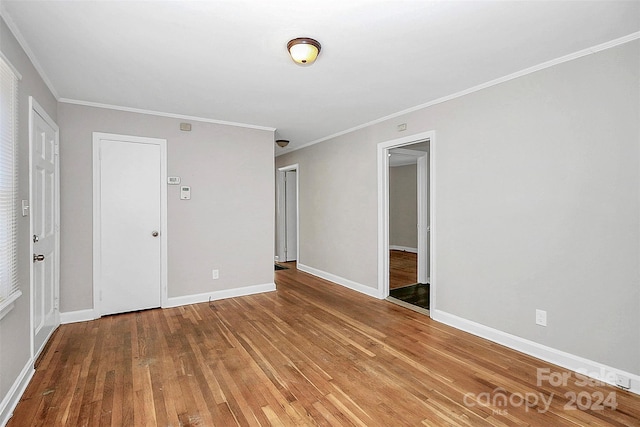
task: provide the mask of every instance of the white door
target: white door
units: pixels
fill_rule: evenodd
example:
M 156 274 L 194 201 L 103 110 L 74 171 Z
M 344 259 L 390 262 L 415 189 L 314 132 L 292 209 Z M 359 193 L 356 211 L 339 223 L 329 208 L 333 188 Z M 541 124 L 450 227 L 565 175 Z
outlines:
M 59 324 L 58 293 L 59 274 L 58 269 L 59 236 L 58 177 L 58 127 L 32 98 L 31 113 L 30 161 L 31 179 L 31 221 L 33 258 L 32 273 L 32 334 L 33 354 L 34 358 L 41 352 L 49 337 Z
M 94 252 L 94 292 L 100 315 L 111 314 L 153 308 L 161 306 L 163 266 L 162 250 L 163 230 L 163 187 L 166 195 L 166 184 L 163 180 L 165 140 L 104 134 L 94 134 L 94 153 L 98 158 L 97 169 L 94 173 L 94 195 L 95 199 L 94 212 Z
M 285 171 L 285 246 L 285 261 L 293 261 L 297 260 L 297 171 L 295 170 Z

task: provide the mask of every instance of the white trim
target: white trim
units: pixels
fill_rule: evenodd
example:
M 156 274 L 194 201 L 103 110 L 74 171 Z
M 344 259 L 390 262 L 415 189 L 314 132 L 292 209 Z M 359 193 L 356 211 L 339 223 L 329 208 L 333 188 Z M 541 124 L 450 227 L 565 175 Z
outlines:
M 323 279 L 345 287 L 369 296 L 380 299 L 385 298 L 380 295 L 377 289 L 369 286 L 364 285 L 348 279 L 311 267 L 297 262 L 297 270 L 319 277 Z
M 437 229 L 436 222 L 436 191 L 437 187 L 436 182 L 436 150 L 437 146 L 434 132 L 433 136 L 430 142 L 428 158 L 429 162 L 428 168 L 429 178 L 429 246 L 428 250 L 429 254 L 428 278 L 430 285 L 430 309 L 435 309 L 437 305 L 436 254 L 436 233 Z
M 0 320 L 6 316 L 14 307 L 15 306 L 15 302 L 18 298 L 22 296 L 22 293 L 19 289 L 18 291 L 9 296 L 9 298 L 1 303 L 0 306 Z
M 27 362 L 0 404 L 0 426 L 5 426 L 13 414 L 13 412 L 29 383 L 35 373 L 34 364 L 34 359 L 30 358 Z
M 87 309 L 83 310 L 79 310 L 70 312 L 66 312 L 60 313 L 60 318 L 61 324 L 67 324 L 88 321 L 96 319 L 100 317 L 94 309 Z
M 100 244 L 100 197 L 100 168 L 99 145 L 101 139 L 159 145 L 161 153 L 160 182 L 167 183 L 167 139 L 134 136 L 97 132 L 93 132 L 93 219 L 93 309 L 97 317 L 101 317 L 100 291 L 101 287 L 100 280 L 101 263 Z M 168 292 L 167 287 L 168 279 L 168 261 L 167 248 L 168 234 L 167 217 L 168 213 L 167 200 L 167 185 L 161 185 L 160 199 L 161 221 L 160 219 L 161 271 L 160 283 L 161 289 L 161 297 L 160 306 L 165 307 L 168 303 Z
M 46 347 L 47 342 L 49 341 L 53 334 L 57 329 L 60 324 L 59 319 L 59 313 L 56 313 L 57 322 L 56 323 L 56 327 L 52 329 L 49 332 L 47 336 L 43 341 L 43 346 L 42 344 L 41 348 L 34 352 L 32 356 L 32 360 L 36 361 L 40 355 L 44 350 Z
M 617 375 L 622 375 L 631 379 L 631 386 L 630 391 L 640 395 L 640 376 L 594 361 L 534 342 L 457 316 L 443 311 L 431 309 L 431 315 L 432 319 L 477 336 L 545 361 L 608 383 L 615 386 L 615 382 L 610 380 Z
M 55 130 L 53 131 L 59 132 L 59 128 L 55 121 L 51 118 L 43 107 L 37 102 L 33 96 L 29 96 L 29 102 L 30 108 L 36 111 L 47 123 L 50 126 Z
M 284 178 L 285 174 L 277 169 L 276 174 L 276 202 L 275 219 L 276 223 L 275 236 L 275 260 L 276 262 L 282 259 L 286 262 L 285 251 L 284 233 L 285 225 L 285 216 L 284 212 L 285 206 L 285 198 L 284 191 L 285 187 L 284 182 Z
M 84 106 L 100 108 L 134 113 L 187 120 L 210 123 L 252 129 L 275 132 L 276 128 L 242 123 L 218 120 L 194 116 L 165 112 L 129 107 L 86 101 L 64 98 L 60 98 L 57 102 Z
M 199 294 L 190 295 L 175 297 L 168 297 L 162 308 L 170 308 L 185 305 L 205 302 L 229 298 L 238 297 L 268 292 L 275 291 L 276 287 L 274 283 L 267 283 L 267 284 L 247 286 L 245 287 Z M 99 313 L 93 309 L 86 309 L 70 312 L 61 313 L 61 320 L 62 324 L 74 323 L 93 320 L 100 317 Z
M 389 246 L 389 169 L 388 148 L 384 148 L 377 146 L 377 176 L 378 192 L 377 190 L 378 222 L 377 238 L 378 246 L 378 292 L 381 298 L 386 298 L 389 293 Z
M 160 146 L 161 148 L 161 197 L 160 203 L 161 215 L 161 240 L 160 244 L 161 248 L 161 307 L 163 307 L 167 304 L 168 298 L 168 186 L 163 184 L 167 182 L 168 170 L 168 163 L 167 140 L 162 138 Z
M 640 32 L 635 32 L 626 36 L 588 48 L 527 68 L 464 90 L 409 108 L 400 111 L 365 123 L 312 141 L 301 145 L 289 148 L 279 152 L 276 157 L 332 139 L 367 127 L 435 105 L 479 91 L 523 76 L 573 60 L 627 43 L 640 38 Z
M 413 253 L 418 253 L 418 249 L 416 248 L 409 247 L 396 245 L 389 245 L 389 250 L 396 250 L 408 252 Z
M 167 304 L 162 307 L 167 308 L 199 303 L 218 300 L 237 297 L 275 291 L 277 286 L 273 283 L 268 283 L 264 284 L 248 286 L 244 287 L 198 294 L 175 297 L 168 298 Z
M 47 87 L 55 98 L 58 99 L 58 94 L 51 81 L 45 73 L 43 68 L 37 60 L 33 52 L 15 23 L 12 19 L 2 3 L 0 1 L 0 13 L 10 31 L 16 39 L 18 43 L 21 47 L 39 75 Z
M 417 229 L 418 243 L 417 276 L 418 283 L 428 283 L 428 258 L 429 254 L 428 239 L 429 232 L 428 209 L 427 199 L 429 190 L 429 182 L 427 174 L 428 170 L 428 154 L 424 153 L 422 156 L 418 157 L 417 162 Z
M 33 215 L 34 201 L 32 176 L 33 178 L 33 145 L 34 137 L 33 133 L 34 119 L 34 114 L 38 115 L 55 131 L 54 154 L 55 163 L 54 202 L 55 206 L 54 213 L 55 244 L 54 249 L 54 267 L 55 271 L 54 280 L 54 318 L 55 326 L 44 341 L 42 346 L 37 352 L 38 353 L 43 350 L 52 333 L 60 325 L 59 302 L 60 292 L 59 288 L 60 274 L 60 171 L 59 167 L 60 163 L 59 150 L 59 127 L 46 111 L 36 100 L 33 96 L 29 96 L 29 165 L 28 169 L 29 177 L 28 181 L 29 193 L 29 242 L 30 254 L 34 253 L 33 241 L 30 237 L 34 235 Z M 35 314 L 34 307 L 34 280 L 33 263 L 29 262 L 30 301 L 30 355 L 34 360 L 37 356 L 35 346 L 34 321 Z
M 386 298 L 389 294 L 389 252 L 390 248 L 389 239 L 389 150 L 409 144 L 429 140 L 429 184 L 430 188 L 429 197 L 430 243 L 428 250 L 429 258 L 430 309 L 436 307 L 436 281 L 435 246 L 435 216 L 436 208 L 435 199 L 436 191 L 435 180 L 436 144 L 435 131 L 428 131 L 388 141 L 377 144 L 378 207 L 378 286 L 377 291 L 380 298 Z

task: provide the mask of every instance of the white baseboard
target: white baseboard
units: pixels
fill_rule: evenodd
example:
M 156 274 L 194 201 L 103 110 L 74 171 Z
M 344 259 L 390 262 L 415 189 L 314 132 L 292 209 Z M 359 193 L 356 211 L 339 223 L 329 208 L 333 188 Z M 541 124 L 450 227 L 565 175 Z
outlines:
M 628 391 L 640 395 L 640 376 L 590 360 L 519 337 L 439 310 L 431 310 L 430 314 L 432 319 L 483 338 L 545 361 L 579 373 L 612 385 L 616 386 L 615 381 L 616 375 L 621 375 L 630 379 L 630 387 Z
M 69 312 L 64 312 L 60 313 L 60 323 L 63 324 L 75 323 L 80 322 L 93 320 L 99 317 L 96 313 L 94 309 L 84 309 L 86 310 L 81 310 Z
M 361 293 L 380 299 L 385 298 L 380 296 L 380 292 L 377 288 L 369 287 L 342 277 L 302 264 L 298 263 L 296 268 L 299 270 L 321 278 L 343 286 Z
M 200 294 L 190 295 L 185 296 L 168 298 L 167 303 L 163 308 L 177 307 L 178 306 L 228 298 L 248 295 L 265 292 L 275 291 L 275 283 L 268 283 L 268 284 L 249 286 L 246 287 Z M 94 309 L 87 309 L 70 312 L 60 313 L 60 320 L 61 324 L 73 323 L 93 320 L 99 318 Z
M 0 426 L 5 426 L 13 414 L 13 411 L 17 405 L 27 386 L 31 380 L 35 372 L 33 359 L 29 359 L 16 380 L 0 404 Z
M 416 248 L 402 246 L 396 245 L 389 245 L 389 249 L 392 250 L 396 250 L 408 252 L 413 253 L 418 253 L 418 249 Z
M 167 304 L 162 308 L 167 308 L 210 301 L 243 296 L 267 292 L 275 291 L 276 287 L 274 283 L 266 283 L 268 284 L 255 285 L 231 289 L 199 294 L 176 297 L 171 297 L 167 299 Z

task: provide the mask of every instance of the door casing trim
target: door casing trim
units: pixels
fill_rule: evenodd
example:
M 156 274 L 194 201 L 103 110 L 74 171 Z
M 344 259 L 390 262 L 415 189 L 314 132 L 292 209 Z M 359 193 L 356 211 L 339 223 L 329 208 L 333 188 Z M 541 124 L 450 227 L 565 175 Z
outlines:
M 378 298 L 383 299 L 389 296 L 389 162 L 388 155 L 390 149 L 400 147 L 422 141 L 429 141 L 428 171 L 429 177 L 429 217 L 430 231 L 429 250 L 430 310 L 434 310 L 437 304 L 436 295 L 437 284 L 436 273 L 436 166 L 436 131 L 428 131 L 379 143 L 377 147 L 378 204 Z

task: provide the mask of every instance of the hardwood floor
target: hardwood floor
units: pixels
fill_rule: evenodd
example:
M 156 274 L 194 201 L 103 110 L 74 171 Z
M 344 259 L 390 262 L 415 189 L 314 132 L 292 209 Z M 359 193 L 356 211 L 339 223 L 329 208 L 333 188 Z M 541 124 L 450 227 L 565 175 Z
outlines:
M 390 250 L 389 261 L 390 274 L 389 279 L 389 285 L 390 289 L 394 289 L 405 286 L 415 284 L 417 283 L 417 254 L 398 250 Z
M 548 374 L 561 375 L 565 370 L 446 326 L 387 301 L 373 299 L 290 268 L 276 273 L 277 292 L 268 293 L 167 309 L 161 309 L 111 316 L 88 322 L 63 325 L 57 330 L 8 426 L 247 426 L 288 425 L 393 426 L 441 425 L 479 426 L 504 425 L 564 426 L 601 425 L 640 426 L 640 397 L 605 385 L 580 386 L 577 375 L 570 373 L 566 384 L 554 386 L 545 378 L 537 385 L 537 368 L 548 369 Z M 600 395 L 618 404 L 616 410 L 594 406 Z M 571 409 L 588 401 L 590 410 Z

